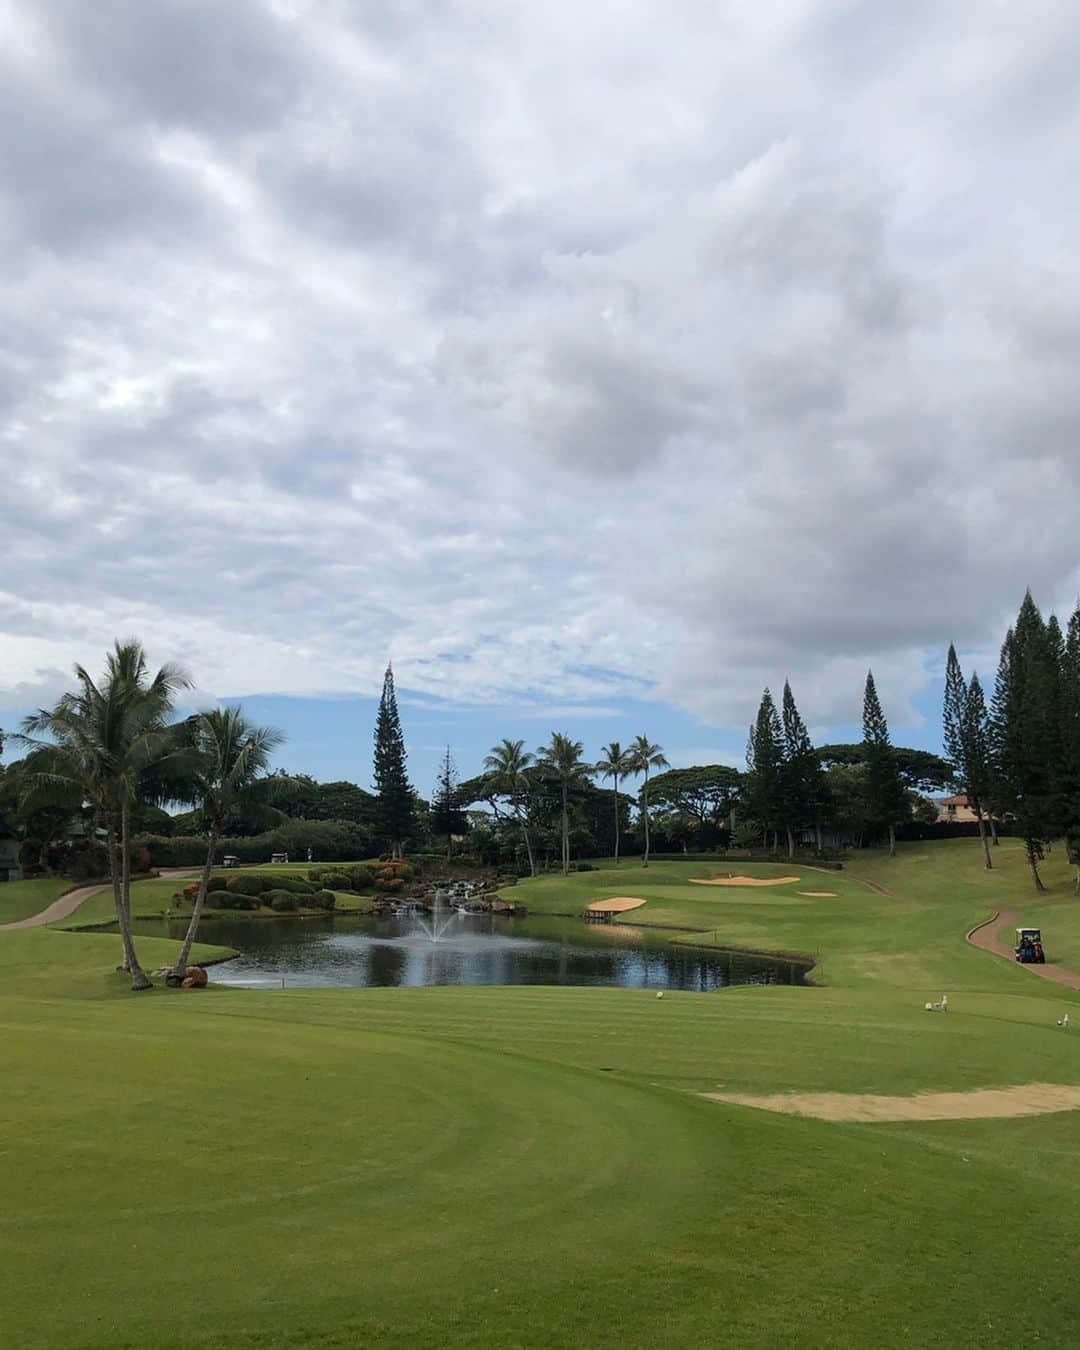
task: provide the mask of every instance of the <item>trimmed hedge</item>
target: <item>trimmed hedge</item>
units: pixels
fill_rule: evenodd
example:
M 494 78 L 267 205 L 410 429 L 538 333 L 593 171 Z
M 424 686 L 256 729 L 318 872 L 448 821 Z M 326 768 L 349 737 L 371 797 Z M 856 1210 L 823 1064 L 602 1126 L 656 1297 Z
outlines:
M 372 866 L 367 864 L 356 864 L 349 866 L 339 866 L 324 868 L 314 868 L 309 873 L 310 881 L 330 890 L 349 892 L 367 890 L 374 886 L 375 880 Z
M 290 912 L 298 909 L 299 903 L 297 895 L 287 890 L 281 889 L 268 891 L 263 898 L 264 903 L 268 903 L 275 912 Z
M 251 896 L 258 896 L 272 888 L 273 882 L 255 873 L 244 873 L 235 875 L 229 877 L 226 883 L 226 889 L 231 892 Z
M 331 891 L 351 892 L 354 888 L 352 877 L 346 871 L 332 870 L 320 870 L 310 873 L 312 879 Z
M 207 892 L 206 905 L 211 908 L 225 910 L 257 910 L 260 906 L 258 898 L 253 896 L 232 892 L 228 890 L 216 890 Z

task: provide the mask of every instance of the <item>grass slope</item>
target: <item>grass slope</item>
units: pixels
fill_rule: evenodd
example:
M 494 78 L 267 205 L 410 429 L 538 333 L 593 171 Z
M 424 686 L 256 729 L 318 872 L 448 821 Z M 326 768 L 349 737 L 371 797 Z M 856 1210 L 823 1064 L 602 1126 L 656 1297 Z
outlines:
M 0 925 L 19 921 L 38 913 L 73 887 L 73 882 L 55 878 L 41 878 L 0 884 Z
M 703 1101 L 697 1089 L 903 1092 L 1036 1081 L 1080 1082 L 1080 1040 L 1056 1028 L 1054 1013 L 1080 998 L 964 945 L 963 931 L 999 903 L 1015 904 L 1025 880 L 1011 859 L 989 880 L 971 869 L 964 849 L 937 844 L 892 861 L 868 856 L 855 870 L 895 890 L 896 900 L 874 894 L 845 874 L 805 886 L 736 893 L 687 883 L 703 865 L 662 866 L 552 878 L 515 888 L 532 911 L 575 912 L 588 895 L 650 893 L 640 918 L 712 928 L 719 939 L 822 953 L 823 989 L 743 988 L 708 994 L 538 987 L 125 993 L 114 936 L 43 929 L 0 935 L 0 1042 L 8 1166 L 0 1215 L 2 1343 L 22 1347 L 396 1347 L 743 1346 L 999 1348 L 1074 1345 L 1080 1303 L 1074 1273 L 1077 1113 L 1009 1121 L 840 1126 Z M 1050 942 L 1072 942 L 1079 907 L 1055 858 L 1042 921 Z M 923 981 L 948 988 L 954 1011 L 933 1017 L 921 1009 Z M 161 965 L 175 944 L 140 938 L 143 961 Z M 795 889 L 837 890 L 837 899 L 796 903 Z

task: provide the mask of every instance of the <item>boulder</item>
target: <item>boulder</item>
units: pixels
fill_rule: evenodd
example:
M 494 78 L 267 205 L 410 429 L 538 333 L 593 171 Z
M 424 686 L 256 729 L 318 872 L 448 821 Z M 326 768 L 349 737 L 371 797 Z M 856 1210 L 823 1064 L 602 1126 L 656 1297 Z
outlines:
M 186 989 L 193 988 L 204 988 L 208 983 L 208 977 L 206 971 L 202 968 L 196 966 L 188 967 L 184 978 L 182 982 L 182 987 Z

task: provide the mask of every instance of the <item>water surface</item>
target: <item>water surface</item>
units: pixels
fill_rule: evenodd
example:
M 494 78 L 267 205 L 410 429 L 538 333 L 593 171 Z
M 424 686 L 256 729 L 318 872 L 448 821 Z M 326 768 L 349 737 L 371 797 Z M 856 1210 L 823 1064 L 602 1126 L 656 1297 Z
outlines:
M 590 926 L 577 919 L 452 915 L 440 919 L 438 940 L 431 940 L 431 918 L 412 916 L 377 918 L 372 916 L 261 920 L 216 919 L 206 922 L 200 935 L 204 941 L 234 947 L 241 955 L 209 969 L 212 981 L 236 986 L 341 987 L 452 985 L 603 985 L 638 988 L 712 990 L 729 985 L 799 983 L 806 968 L 801 964 L 779 959 L 673 946 L 659 936 L 614 925 Z M 183 936 L 184 924 L 170 924 L 169 936 Z

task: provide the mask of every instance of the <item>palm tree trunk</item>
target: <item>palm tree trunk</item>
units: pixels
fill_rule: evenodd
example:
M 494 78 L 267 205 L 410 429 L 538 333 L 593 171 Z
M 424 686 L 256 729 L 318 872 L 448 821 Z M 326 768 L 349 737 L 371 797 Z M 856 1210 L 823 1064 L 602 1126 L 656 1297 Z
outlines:
M 894 823 L 890 822 L 888 827 L 889 845 L 889 857 L 896 857 L 896 844 L 895 827 Z
M 613 774 L 614 784 L 614 809 L 615 813 L 614 820 L 615 835 L 614 858 L 615 865 L 618 866 L 619 860 L 619 844 L 620 840 L 619 829 L 619 811 L 618 788 L 618 774 Z
M 569 875 L 569 842 L 567 785 L 564 779 L 562 787 L 562 862 L 564 875 Z
M 823 847 L 822 832 L 822 828 L 820 823 L 815 823 L 815 835 L 817 852 L 821 853 Z
M 183 943 L 181 951 L 173 968 L 173 975 L 183 978 L 192 947 L 196 938 L 204 905 L 213 864 L 213 859 L 216 842 L 216 832 L 211 832 L 208 837 L 207 853 L 203 868 L 190 922 Z
M 643 860 L 643 867 L 647 868 L 649 864 L 650 842 L 650 832 L 648 790 L 648 772 L 646 768 L 643 786 L 643 799 L 644 833 L 645 844 Z
M 121 933 L 127 967 L 131 977 L 131 987 L 134 992 L 152 988 L 152 984 L 139 964 L 135 950 L 131 928 L 130 879 L 130 809 L 128 803 L 124 801 L 121 812 L 121 884 L 122 906 Z
M 788 854 L 788 859 L 791 860 L 794 858 L 795 845 L 793 832 L 790 826 L 786 826 L 786 831 Z
M 530 871 L 530 876 L 535 877 L 537 873 L 536 865 L 526 821 L 526 817 L 522 816 L 520 822 L 528 859 Z
M 993 865 L 990 850 L 986 827 L 986 822 L 981 807 L 977 811 L 977 816 L 979 831 L 979 835 L 984 854 L 985 866 L 986 870 L 993 870 Z
M 124 972 L 128 971 L 127 946 L 124 936 L 122 885 L 119 852 L 116 840 L 116 831 L 114 825 L 110 823 L 107 834 L 106 845 L 110 877 L 112 885 L 118 930 L 121 934 L 122 946 L 122 965 L 118 968 Z
M 995 819 L 992 812 L 989 817 L 989 823 L 993 845 L 996 846 L 999 844 L 999 839 Z

